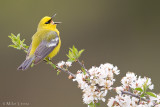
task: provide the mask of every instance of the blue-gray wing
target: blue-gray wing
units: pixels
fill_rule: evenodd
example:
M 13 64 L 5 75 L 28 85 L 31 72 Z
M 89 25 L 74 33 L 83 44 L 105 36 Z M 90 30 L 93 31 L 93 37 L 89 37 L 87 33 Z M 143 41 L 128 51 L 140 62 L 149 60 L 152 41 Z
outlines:
M 56 32 L 53 32 L 48 35 L 49 37 L 50 35 L 54 37 L 48 41 L 49 40 L 42 40 L 38 47 L 37 48 L 35 52 L 35 59 L 34 64 L 36 64 L 42 60 L 51 53 L 58 44 L 59 42 L 59 38 Z

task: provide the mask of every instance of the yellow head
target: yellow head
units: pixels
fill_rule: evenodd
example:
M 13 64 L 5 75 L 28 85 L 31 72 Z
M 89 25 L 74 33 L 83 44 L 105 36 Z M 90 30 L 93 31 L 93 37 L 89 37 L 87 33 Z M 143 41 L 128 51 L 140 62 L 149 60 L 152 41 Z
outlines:
M 55 15 L 51 17 L 47 16 L 43 17 L 39 23 L 38 27 L 38 31 L 40 29 L 48 29 L 52 30 L 56 29 L 57 24 L 58 24 L 62 22 L 53 22 L 52 18 L 53 19 L 54 16 L 55 18 Z

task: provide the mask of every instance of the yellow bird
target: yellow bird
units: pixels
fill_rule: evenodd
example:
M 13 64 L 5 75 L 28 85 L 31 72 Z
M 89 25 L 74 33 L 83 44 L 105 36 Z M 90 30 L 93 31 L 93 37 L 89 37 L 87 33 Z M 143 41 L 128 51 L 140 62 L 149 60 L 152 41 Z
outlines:
M 59 52 L 61 44 L 61 40 L 60 38 L 58 29 L 56 28 L 57 24 L 62 23 L 60 22 L 55 22 L 52 20 L 55 16 L 56 14 L 51 17 L 46 16 L 42 18 L 38 25 L 37 32 L 33 35 L 32 39 L 32 43 L 31 43 L 27 54 L 26 59 L 18 68 L 18 70 L 26 70 L 32 63 L 36 64 L 43 60 L 45 58 L 51 59 Z

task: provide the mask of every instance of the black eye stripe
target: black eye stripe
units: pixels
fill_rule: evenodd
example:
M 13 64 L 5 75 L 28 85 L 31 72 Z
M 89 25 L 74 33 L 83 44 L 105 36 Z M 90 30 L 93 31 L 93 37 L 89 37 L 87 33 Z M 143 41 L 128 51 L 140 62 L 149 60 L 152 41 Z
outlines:
M 52 19 L 50 19 L 50 20 L 45 23 L 45 24 L 49 24 L 50 23 Z

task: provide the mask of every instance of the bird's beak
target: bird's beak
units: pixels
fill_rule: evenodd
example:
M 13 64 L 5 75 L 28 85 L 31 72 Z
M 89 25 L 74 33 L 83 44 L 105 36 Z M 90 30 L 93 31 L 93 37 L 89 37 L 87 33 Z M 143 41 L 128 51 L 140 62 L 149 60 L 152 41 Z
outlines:
M 54 24 L 59 24 L 63 22 L 61 22 L 54 22 Z
M 50 18 L 52 19 L 57 15 L 55 14 Z
M 51 18 L 53 21 L 53 19 L 56 15 L 55 13 Z M 54 22 L 54 24 L 59 24 L 63 22 L 61 22 Z

